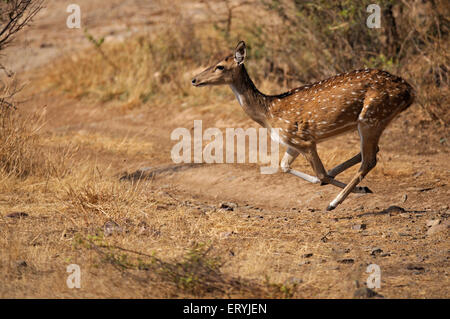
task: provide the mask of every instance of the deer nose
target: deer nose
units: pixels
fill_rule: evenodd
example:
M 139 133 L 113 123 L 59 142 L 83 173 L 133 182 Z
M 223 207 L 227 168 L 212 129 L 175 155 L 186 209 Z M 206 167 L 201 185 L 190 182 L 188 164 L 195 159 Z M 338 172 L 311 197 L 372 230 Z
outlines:
M 194 86 L 196 83 L 196 78 L 193 78 L 191 82 Z

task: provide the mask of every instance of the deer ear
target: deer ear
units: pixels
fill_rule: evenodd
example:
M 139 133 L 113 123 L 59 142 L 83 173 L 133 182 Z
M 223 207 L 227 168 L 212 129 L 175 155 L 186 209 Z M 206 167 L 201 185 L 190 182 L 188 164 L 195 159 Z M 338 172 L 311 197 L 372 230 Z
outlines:
M 246 55 L 246 46 L 244 41 L 240 41 L 237 46 L 235 50 L 234 57 L 235 60 L 238 65 L 242 64 L 244 62 Z

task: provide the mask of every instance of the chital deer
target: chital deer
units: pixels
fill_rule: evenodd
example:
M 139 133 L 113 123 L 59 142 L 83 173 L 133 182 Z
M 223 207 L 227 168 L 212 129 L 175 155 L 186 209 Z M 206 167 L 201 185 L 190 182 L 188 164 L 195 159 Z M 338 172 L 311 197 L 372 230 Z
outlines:
M 270 96 L 263 94 L 255 87 L 244 66 L 246 51 L 245 43 L 240 41 L 233 54 L 195 76 L 192 81 L 193 86 L 220 85 L 229 85 L 243 109 L 252 119 L 271 132 L 271 138 L 287 146 L 287 150 L 281 162 L 282 170 L 312 183 L 331 184 L 343 189 L 329 205 L 326 210 L 334 210 L 351 192 L 360 193 L 373 193 L 366 187 L 356 187 L 375 166 L 379 139 L 386 126 L 401 112 L 410 106 L 414 99 L 414 92 L 411 86 L 402 79 L 387 72 L 374 69 L 365 69 L 337 75 L 322 81 L 293 89 L 283 94 Z M 316 145 L 324 140 L 354 129 L 358 130 L 361 142 L 361 152 L 355 156 L 327 172 L 318 156 Z M 290 166 L 300 153 L 304 155 L 314 170 L 316 177 L 291 169 Z M 347 185 L 335 179 L 335 176 L 361 161 L 360 169 Z M 279 135 L 274 128 L 279 128 Z

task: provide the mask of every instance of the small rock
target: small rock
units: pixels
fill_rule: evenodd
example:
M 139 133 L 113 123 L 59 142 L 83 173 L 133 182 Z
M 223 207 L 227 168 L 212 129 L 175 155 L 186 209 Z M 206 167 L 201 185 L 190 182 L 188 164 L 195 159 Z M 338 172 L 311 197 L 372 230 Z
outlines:
M 366 229 L 366 224 L 355 224 L 351 226 L 351 229 L 354 230 L 362 230 Z
M 23 268 L 28 266 L 28 264 L 26 263 L 27 262 L 22 260 L 17 262 L 17 267 L 19 268 Z
M 11 218 L 24 218 L 30 216 L 27 213 L 23 212 L 15 212 L 11 213 L 7 215 L 6 216 L 6 217 Z
M 422 171 L 418 171 L 420 172 L 416 172 L 413 176 L 415 178 L 419 177 L 419 176 L 423 175 L 424 172 Z
M 362 288 L 358 288 L 354 293 L 353 298 L 357 299 L 370 298 L 383 298 L 383 296 L 377 293 L 373 290 L 366 287 L 360 287 Z
M 406 212 L 402 207 L 396 206 L 391 206 L 384 210 L 385 213 L 406 213 Z
M 438 219 L 434 219 L 436 220 L 427 220 L 426 222 L 426 226 L 428 227 L 432 227 L 437 225 L 440 224 L 441 221 Z
M 228 202 L 224 202 L 220 204 L 219 208 L 222 209 L 226 210 L 227 211 L 233 211 L 237 208 L 237 204 L 236 203 Z
M 309 264 L 311 264 L 311 262 L 309 261 L 303 261 L 299 263 L 299 266 Z
M 304 258 L 309 258 L 313 256 L 313 253 L 307 253 L 301 256 Z
M 384 251 L 380 248 L 377 247 L 372 249 L 370 254 L 373 256 L 381 255 L 380 254 Z
M 119 233 L 123 232 L 123 229 L 116 223 L 115 222 L 110 220 L 105 223 L 103 227 L 105 236 L 109 236 L 116 232 L 120 232 Z
M 401 232 L 397 234 L 400 236 L 405 237 L 412 236 L 410 234 L 402 232 Z
M 406 268 L 409 270 L 415 270 L 421 272 L 425 271 L 425 268 L 419 265 L 413 264 L 408 264 Z
M 233 233 L 234 235 L 234 232 L 222 232 L 224 233 L 220 233 L 219 236 L 222 240 L 223 239 L 230 237 Z
M 402 202 L 405 203 L 406 202 L 408 198 L 407 194 L 404 194 L 402 197 Z
M 137 234 L 140 235 L 146 235 L 150 232 L 148 231 L 149 229 L 148 224 L 144 221 L 142 221 L 138 223 L 137 228 L 138 226 Z
M 446 220 L 443 222 L 441 222 L 430 227 L 427 232 L 427 235 L 431 235 L 445 231 L 449 229 L 450 227 L 450 220 Z
M 300 278 L 293 277 L 289 278 L 288 282 L 292 284 L 299 284 L 303 283 L 303 280 Z
M 345 258 L 343 259 L 339 259 L 338 261 L 339 263 L 348 264 L 352 264 L 354 263 L 354 259 L 349 258 Z

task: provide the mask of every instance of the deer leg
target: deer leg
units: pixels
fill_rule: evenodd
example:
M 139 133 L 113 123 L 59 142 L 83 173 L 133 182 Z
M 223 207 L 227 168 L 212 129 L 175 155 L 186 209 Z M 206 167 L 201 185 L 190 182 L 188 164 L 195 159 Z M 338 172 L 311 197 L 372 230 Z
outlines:
M 361 153 L 359 153 L 350 159 L 340 164 L 328 171 L 328 175 L 332 177 L 334 177 L 351 167 L 361 162 L 362 156 L 361 158 Z M 377 154 L 379 150 L 379 149 L 378 145 L 377 148 Z
M 323 185 L 327 184 L 331 184 L 340 188 L 346 188 L 347 186 L 346 184 L 337 180 L 333 177 L 328 175 L 318 155 L 315 145 L 307 150 L 304 154 L 307 159 L 310 163 L 318 178 Z M 372 193 L 372 191 L 366 187 L 352 187 L 351 192 L 367 194 L 365 193 Z
M 375 167 L 377 162 L 376 155 L 378 151 L 378 143 L 382 130 L 377 130 L 369 125 L 364 123 L 359 122 L 358 125 L 358 130 L 360 135 L 361 141 L 361 151 L 362 161 L 361 166 L 359 170 L 352 179 L 347 185 L 336 197 L 329 205 L 327 208 L 328 211 L 332 210 L 342 203 L 351 192 L 355 188 L 357 184 L 361 182 L 364 177 Z
M 332 177 L 334 177 L 351 167 L 355 165 L 360 162 L 361 162 L 361 153 L 359 153 L 350 159 L 340 164 L 328 171 L 328 175 Z
M 299 153 L 299 152 L 289 147 L 284 155 L 280 165 L 283 172 L 292 174 L 293 175 L 309 182 L 314 183 L 320 183 L 320 180 L 316 177 L 306 174 L 302 172 L 291 169 L 290 166 L 294 160 L 298 157 Z

